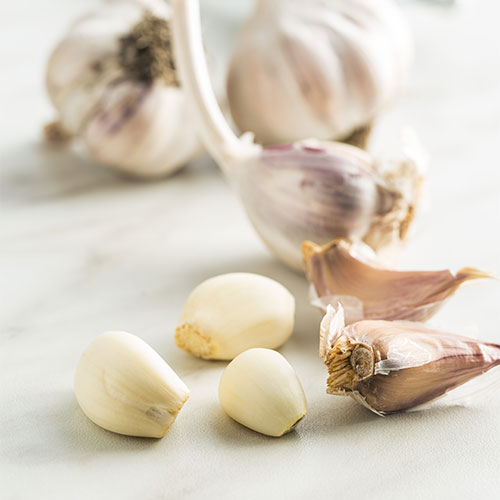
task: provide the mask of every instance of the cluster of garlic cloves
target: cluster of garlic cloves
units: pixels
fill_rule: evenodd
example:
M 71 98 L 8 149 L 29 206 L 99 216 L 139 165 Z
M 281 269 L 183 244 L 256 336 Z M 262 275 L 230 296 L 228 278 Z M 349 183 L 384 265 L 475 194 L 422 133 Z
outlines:
M 337 239 L 324 245 L 320 245 L 307 241 L 302 244 L 305 271 L 312 288 L 313 304 L 325 309 L 328 304 L 335 306 L 339 301 L 344 309 L 347 324 L 364 319 L 380 319 L 391 320 L 402 319 L 416 321 L 428 320 L 465 282 L 482 278 L 491 278 L 491 274 L 472 268 L 464 268 L 453 274 L 449 270 L 429 271 L 399 271 L 383 267 L 373 254 L 370 248 L 360 242 Z
M 355 237 L 365 239 L 376 251 L 404 239 L 417 206 L 423 169 L 419 162 L 420 158 L 413 155 L 415 148 L 407 150 L 402 161 L 386 169 L 379 165 L 365 151 L 340 143 L 309 140 L 275 146 L 263 147 L 253 143 L 249 136 L 236 137 L 226 122 L 218 106 L 212 90 L 204 56 L 201 36 L 198 3 L 194 0 L 174 0 L 173 5 L 173 30 L 177 63 L 182 84 L 191 97 L 196 108 L 201 126 L 200 130 L 205 146 L 234 184 L 240 195 L 250 220 L 266 245 L 285 263 L 298 269 L 303 265 L 299 246 L 306 239 L 324 243 L 336 237 Z
M 253 14 L 243 27 L 237 39 L 232 53 L 227 80 L 227 95 L 233 119 L 242 132 L 253 131 L 258 143 L 269 144 L 295 141 L 312 137 L 331 140 L 352 141 L 358 145 L 363 144 L 371 123 L 377 115 L 399 92 L 406 78 L 412 57 L 412 39 L 409 27 L 398 6 L 391 0 L 351 0 L 347 1 L 325 0 L 259 0 Z
M 91 13 L 76 21 L 52 53 L 47 66 L 46 83 L 49 96 L 58 114 L 57 121 L 48 125 L 45 130 L 47 139 L 58 142 L 79 138 L 92 157 L 100 163 L 136 176 L 153 177 L 169 174 L 183 166 L 201 150 L 193 114 L 184 91 L 179 85 L 171 45 L 169 6 L 160 0 L 108 0 Z
M 320 355 L 328 369 L 327 394 L 350 396 L 374 412 L 383 415 L 422 408 L 473 379 L 500 365 L 500 345 L 477 340 L 430 328 L 420 323 L 404 321 L 363 320 L 345 327 L 342 305 L 335 310 L 330 304 L 320 326 Z

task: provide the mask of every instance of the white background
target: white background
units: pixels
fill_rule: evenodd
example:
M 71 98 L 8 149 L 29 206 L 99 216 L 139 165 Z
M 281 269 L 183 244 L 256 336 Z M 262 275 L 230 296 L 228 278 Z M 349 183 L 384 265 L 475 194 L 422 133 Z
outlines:
M 206 158 L 171 178 L 157 183 L 134 183 L 71 153 L 54 151 L 41 143 L 40 127 L 53 115 L 43 87 L 44 65 L 50 50 L 72 19 L 96 1 L 17 1 L 2 4 L 0 19 L 0 96 L 1 250 L 0 425 L 0 498 L 5 499 L 56 499 L 323 498 L 343 499 L 498 498 L 500 483 L 500 389 L 492 390 L 471 404 L 380 418 L 348 399 L 325 395 L 326 370 L 317 356 L 318 314 L 308 303 L 306 280 L 271 258 L 251 228 L 238 201 L 211 160 Z M 472 265 L 500 274 L 500 57 L 499 2 L 485 0 L 454 9 L 405 4 L 417 37 L 416 63 L 404 98 L 381 119 L 374 140 L 388 143 L 402 124 L 414 125 L 431 157 L 428 185 L 429 206 L 419 219 L 401 265 L 408 268 L 435 269 Z M 184 301 L 191 288 L 210 276 L 231 271 L 254 271 L 279 280 L 293 292 L 299 305 L 293 338 L 280 350 L 296 369 L 308 397 L 309 413 L 296 431 L 280 439 L 267 438 L 242 427 L 225 416 L 217 403 L 217 384 L 225 363 L 197 360 L 174 347 L 173 332 Z M 193 393 L 169 433 L 160 441 L 117 436 L 95 426 L 79 410 L 72 391 L 72 376 L 80 354 L 92 338 L 107 329 L 122 329 L 137 334 L 154 347 L 182 377 Z M 500 283 L 491 281 L 464 288 L 436 317 L 433 323 L 455 331 L 474 333 L 487 340 L 500 342 Z M 237 25 L 231 17 L 247 9 L 247 2 L 217 1 L 203 3 L 207 48 L 215 59 L 225 56 L 222 47 Z

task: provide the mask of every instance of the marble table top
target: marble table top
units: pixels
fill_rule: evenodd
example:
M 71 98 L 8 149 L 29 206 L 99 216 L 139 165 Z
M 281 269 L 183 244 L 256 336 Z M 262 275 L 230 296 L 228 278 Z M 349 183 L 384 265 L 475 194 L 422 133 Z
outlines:
M 239 202 L 210 158 L 205 157 L 170 178 L 154 183 L 129 181 L 81 156 L 51 149 L 42 143 L 40 129 L 53 113 L 43 88 L 43 71 L 48 52 L 70 21 L 96 1 L 18 0 L 0 7 L 0 46 L 2 51 L 0 128 L 1 223 L 0 240 L 1 289 L 0 384 L 0 499 L 228 499 L 335 498 L 344 499 L 497 498 L 500 485 L 500 388 L 493 388 L 469 404 L 380 418 L 349 399 L 325 395 L 325 369 L 317 355 L 318 312 L 308 304 L 306 281 L 270 256 L 248 222 Z M 418 39 L 416 61 L 405 96 L 380 120 L 373 142 L 387 142 L 404 123 L 415 127 L 429 153 L 428 202 L 402 258 L 401 267 L 433 269 L 475 266 L 500 275 L 500 59 L 499 3 L 495 0 L 484 0 L 446 9 L 424 3 L 404 3 Z M 176 323 L 188 291 L 207 277 L 233 271 L 257 272 L 279 280 L 295 294 L 298 308 L 294 336 L 279 350 L 297 370 L 308 398 L 309 414 L 296 431 L 278 440 L 254 433 L 227 418 L 217 402 L 217 385 L 225 363 L 200 361 L 179 350 L 172 339 Z M 162 441 L 119 436 L 96 427 L 79 409 L 72 390 L 73 373 L 81 352 L 98 333 L 117 328 L 139 335 L 167 360 L 193 392 L 173 427 Z M 466 287 L 436 315 L 433 323 L 460 332 L 473 332 L 485 340 L 500 342 L 500 284 L 491 280 Z M 204 3 L 208 48 L 219 54 L 216 46 L 235 31 L 236 19 L 249 5 L 214 0 Z M 223 21 L 228 31 L 216 28 Z

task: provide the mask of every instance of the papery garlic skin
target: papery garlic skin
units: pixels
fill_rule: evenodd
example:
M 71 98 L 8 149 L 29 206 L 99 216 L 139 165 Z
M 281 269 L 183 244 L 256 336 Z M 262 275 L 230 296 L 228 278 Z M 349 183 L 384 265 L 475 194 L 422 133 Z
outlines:
M 445 302 L 465 283 L 475 279 L 492 278 L 488 273 L 472 268 L 463 268 L 453 275 L 449 270 L 429 271 L 399 271 L 386 268 L 372 256 L 373 251 L 363 243 L 337 239 L 324 245 L 317 245 L 308 241 L 302 244 L 305 271 L 312 288 L 313 303 L 325 311 L 328 303 L 335 307 L 338 302 L 342 304 L 347 324 L 364 319 L 372 319 L 424 321 L 433 316 Z
M 169 174 L 183 166 L 201 150 L 193 114 L 184 91 L 178 84 L 174 67 L 159 67 L 166 59 L 159 51 L 172 51 L 165 43 L 165 32 L 159 33 L 154 49 L 157 55 L 152 56 L 138 50 L 137 57 L 145 58 L 143 64 L 147 66 L 149 56 L 155 68 L 138 76 L 126 65 L 123 53 L 125 40 L 145 21 L 144 28 L 151 38 L 137 44 L 152 43 L 156 35 L 149 27 L 156 22 L 156 29 L 168 29 L 170 10 L 166 3 L 159 0 L 110 0 L 105 2 L 94 12 L 84 16 L 71 26 L 67 34 L 54 50 L 48 62 L 46 84 L 49 95 L 58 113 L 57 128 L 53 124 L 47 128 L 47 135 L 65 138 L 81 137 L 91 156 L 103 164 L 136 176 L 153 177 Z
M 253 132 L 258 143 L 275 144 L 310 138 L 344 140 L 361 127 L 367 126 L 382 109 L 399 93 L 408 73 L 412 57 L 412 39 L 409 27 L 399 7 L 391 0 L 259 0 L 254 13 L 244 26 L 235 42 L 227 78 L 227 93 L 232 117 L 240 130 Z
M 134 335 L 125 332 L 113 331 L 101 334 L 89 345 L 82 355 L 75 372 L 74 387 L 76 397 L 81 408 L 88 418 L 101 427 L 117 433 L 131 436 L 160 438 L 165 435 L 189 396 L 189 389 L 163 359 L 146 343 Z
M 282 345 L 292 334 L 294 324 L 295 304 L 294 298 L 287 289 L 277 282 L 267 277 L 248 273 L 229 273 L 206 280 L 195 288 L 188 297 L 176 329 L 175 338 L 177 346 L 195 356 L 207 359 L 230 360 L 242 352 L 253 347 L 276 348 Z
M 328 368 L 327 393 L 350 396 L 371 410 L 381 415 L 422 408 L 460 386 L 500 365 L 500 345 L 473 339 L 430 328 L 420 323 L 401 321 L 382 321 L 370 320 L 360 321 L 345 327 L 342 307 L 338 305 L 337 312 L 329 305 L 320 327 L 320 355 Z
M 241 424 L 255 431 L 270 436 L 279 437 L 294 429 L 298 422 L 303 419 L 307 411 L 307 405 L 305 395 L 301 384 L 294 370 L 282 355 L 275 351 L 267 349 L 255 348 L 246 351 L 237 356 L 226 368 L 221 377 L 219 385 L 219 400 L 225 412 L 232 418 Z
M 303 265 L 300 249 L 302 242 L 307 239 L 325 243 L 336 237 L 367 239 L 375 251 L 398 245 L 407 237 L 407 230 L 417 210 L 422 179 L 419 165 L 408 159 L 409 170 L 395 183 L 388 173 L 386 177 L 378 173 L 376 164 L 372 157 L 359 149 L 344 144 L 309 140 L 287 145 L 263 148 L 261 155 L 256 159 L 248 159 L 235 170 L 233 177 L 241 195 L 248 215 L 258 233 L 272 252 L 291 267 L 301 270 Z M 406 192 L 400 187 L 403 183 L 409 188 Z

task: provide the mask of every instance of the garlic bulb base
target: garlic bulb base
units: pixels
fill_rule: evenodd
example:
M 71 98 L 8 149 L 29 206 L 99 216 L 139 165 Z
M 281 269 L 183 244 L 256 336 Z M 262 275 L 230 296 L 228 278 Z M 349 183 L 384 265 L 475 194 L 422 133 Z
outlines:
M 141 81 L 150 83 L 157 79 L 163 80 L 165 85 L 179 87 L 171 42 L 171 32 L 169 22 L 165 19 L 153 15 L 150 11 L 146 10 L 139 22 L 125 35 L 120 38 L 118 60 L 125 73 L 131 78 Z
M 373 126 L 372 121 L 367 124 L 359 127 L 354 130 L 348 135 L 344 138 L 338 139 L 338 142 L 343 142 L 357 147 L 361 149 L 366 149 L 370 138 Z
M 46 124 L 43 128 L 43 135 L 46 141 L 52 144 L 62 146 L 67 145 L 73 140 L 73 135 L 64 128 L 59 120 L 55 120 Z

